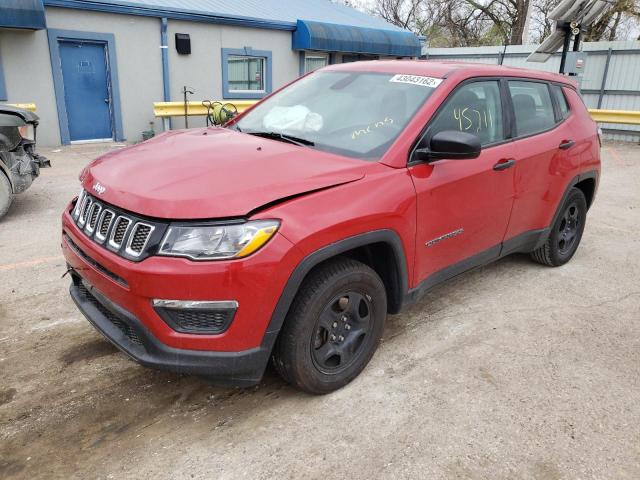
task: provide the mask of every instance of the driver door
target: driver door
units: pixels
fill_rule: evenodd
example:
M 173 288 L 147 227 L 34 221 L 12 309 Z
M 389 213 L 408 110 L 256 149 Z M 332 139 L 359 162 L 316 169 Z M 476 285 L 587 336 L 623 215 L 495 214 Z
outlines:
M 476 135 L 481 139 L 482 150 L 478 158 L 462 160 L 440 160 L 428 163 L 423 162 L 408 166 L 417 194 L 417 231 L 414 276 L 415 284 L 428 279 L 425 286 L 429 286 L 478 265 L 486 263 L 498 257 L 506 231 L 514 199 L 514 160 L 513 144 L 508 142 L 504 120 L 505 114 L 501 100 L 499 80 L 474 80 L 461 85 L 450 95 L 431 121 L 420 142 L 421 146 L 428 145 L 433 134 L 447 130 L 459 130 Z

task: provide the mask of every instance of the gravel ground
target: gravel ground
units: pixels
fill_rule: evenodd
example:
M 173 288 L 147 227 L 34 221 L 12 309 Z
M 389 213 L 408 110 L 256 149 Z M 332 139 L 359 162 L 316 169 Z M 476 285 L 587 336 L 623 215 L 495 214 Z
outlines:
M 382 346 L 362 375 L 346 388 L 324 397 L 308 396 L 290 388 L 269 369 L 260 386 L 240 391 L 213 386 L 202 379 L 152 371 L 130 362 L 90 327 L 70 301 L 59 244 L 59 215 L 78 187 L 77 175 L 85 164 L 114 145 L 89 145 L 42 151 L 53 163 L 25 194 L 19 195 L 0 228 L 0 479 L 109 478 L 164 479 L 313 478 L 612 479 L 640 479 L 640 146 L 609 143 L 603 149 L 603 179 L 581 245 L 574 259 L 563 268 L 551 269 L 530 262 L 526 256 L 514 256 L 469 273 L 439 287 L 401 315 L 389 316 Z

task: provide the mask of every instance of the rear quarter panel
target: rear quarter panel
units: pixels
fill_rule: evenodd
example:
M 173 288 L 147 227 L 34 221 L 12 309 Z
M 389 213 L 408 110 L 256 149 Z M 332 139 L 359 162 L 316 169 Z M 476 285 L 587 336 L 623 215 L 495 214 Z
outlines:
M 565 87 L 564 91 L 570 104 L 571 109 L 576 113 L 572 126 L 576 144 L 574 148 L 580 156 L 580 173 L 596 170 L 599 178 L 601 167 L 601 150 L 600 143 L 598 139 L 598 128 L 597 124 L 591 117 L 584 103 L 577 92 L 570 88 Z

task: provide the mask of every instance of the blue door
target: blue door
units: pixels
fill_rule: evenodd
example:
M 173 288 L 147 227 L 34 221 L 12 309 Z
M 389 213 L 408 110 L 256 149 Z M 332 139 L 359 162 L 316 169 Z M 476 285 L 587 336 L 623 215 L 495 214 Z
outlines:
M 113 137 L 109 72 L 106 51 L 106 44 L 102 43 L 75 41 L 60 41 L 59 46 L 69 133 L 71 141 L 102 139 L 109 139 Z

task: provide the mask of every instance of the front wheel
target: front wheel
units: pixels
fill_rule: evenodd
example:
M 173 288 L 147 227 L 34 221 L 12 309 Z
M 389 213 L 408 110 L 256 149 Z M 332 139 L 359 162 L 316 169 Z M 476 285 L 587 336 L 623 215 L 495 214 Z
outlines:
M 587 205 L 585 197 L 582 191 L 576 188 L 572 188 L 569 193 L 561 209 L 560 214 L 553 225 L 547 241 L 539 248 L 531 253 L 531 257 L 539 263 L 550 266 L 559 266 L 568 262 L 575 253 L 580 243 L 586 221 Z
M 387 302 L 384 284 L 376 272 L 366 265 L 348 258 L 337 258 L 322 265 L 310 273 L 301 287 L 288 314 L 274 350 L 273 361 L 277 370 L 286 381 L 304 391 L 315 394 L 325 394 L 340 388 L 355 378 L 364 368 L 372 357 L 380 341 L 386 316 Z

